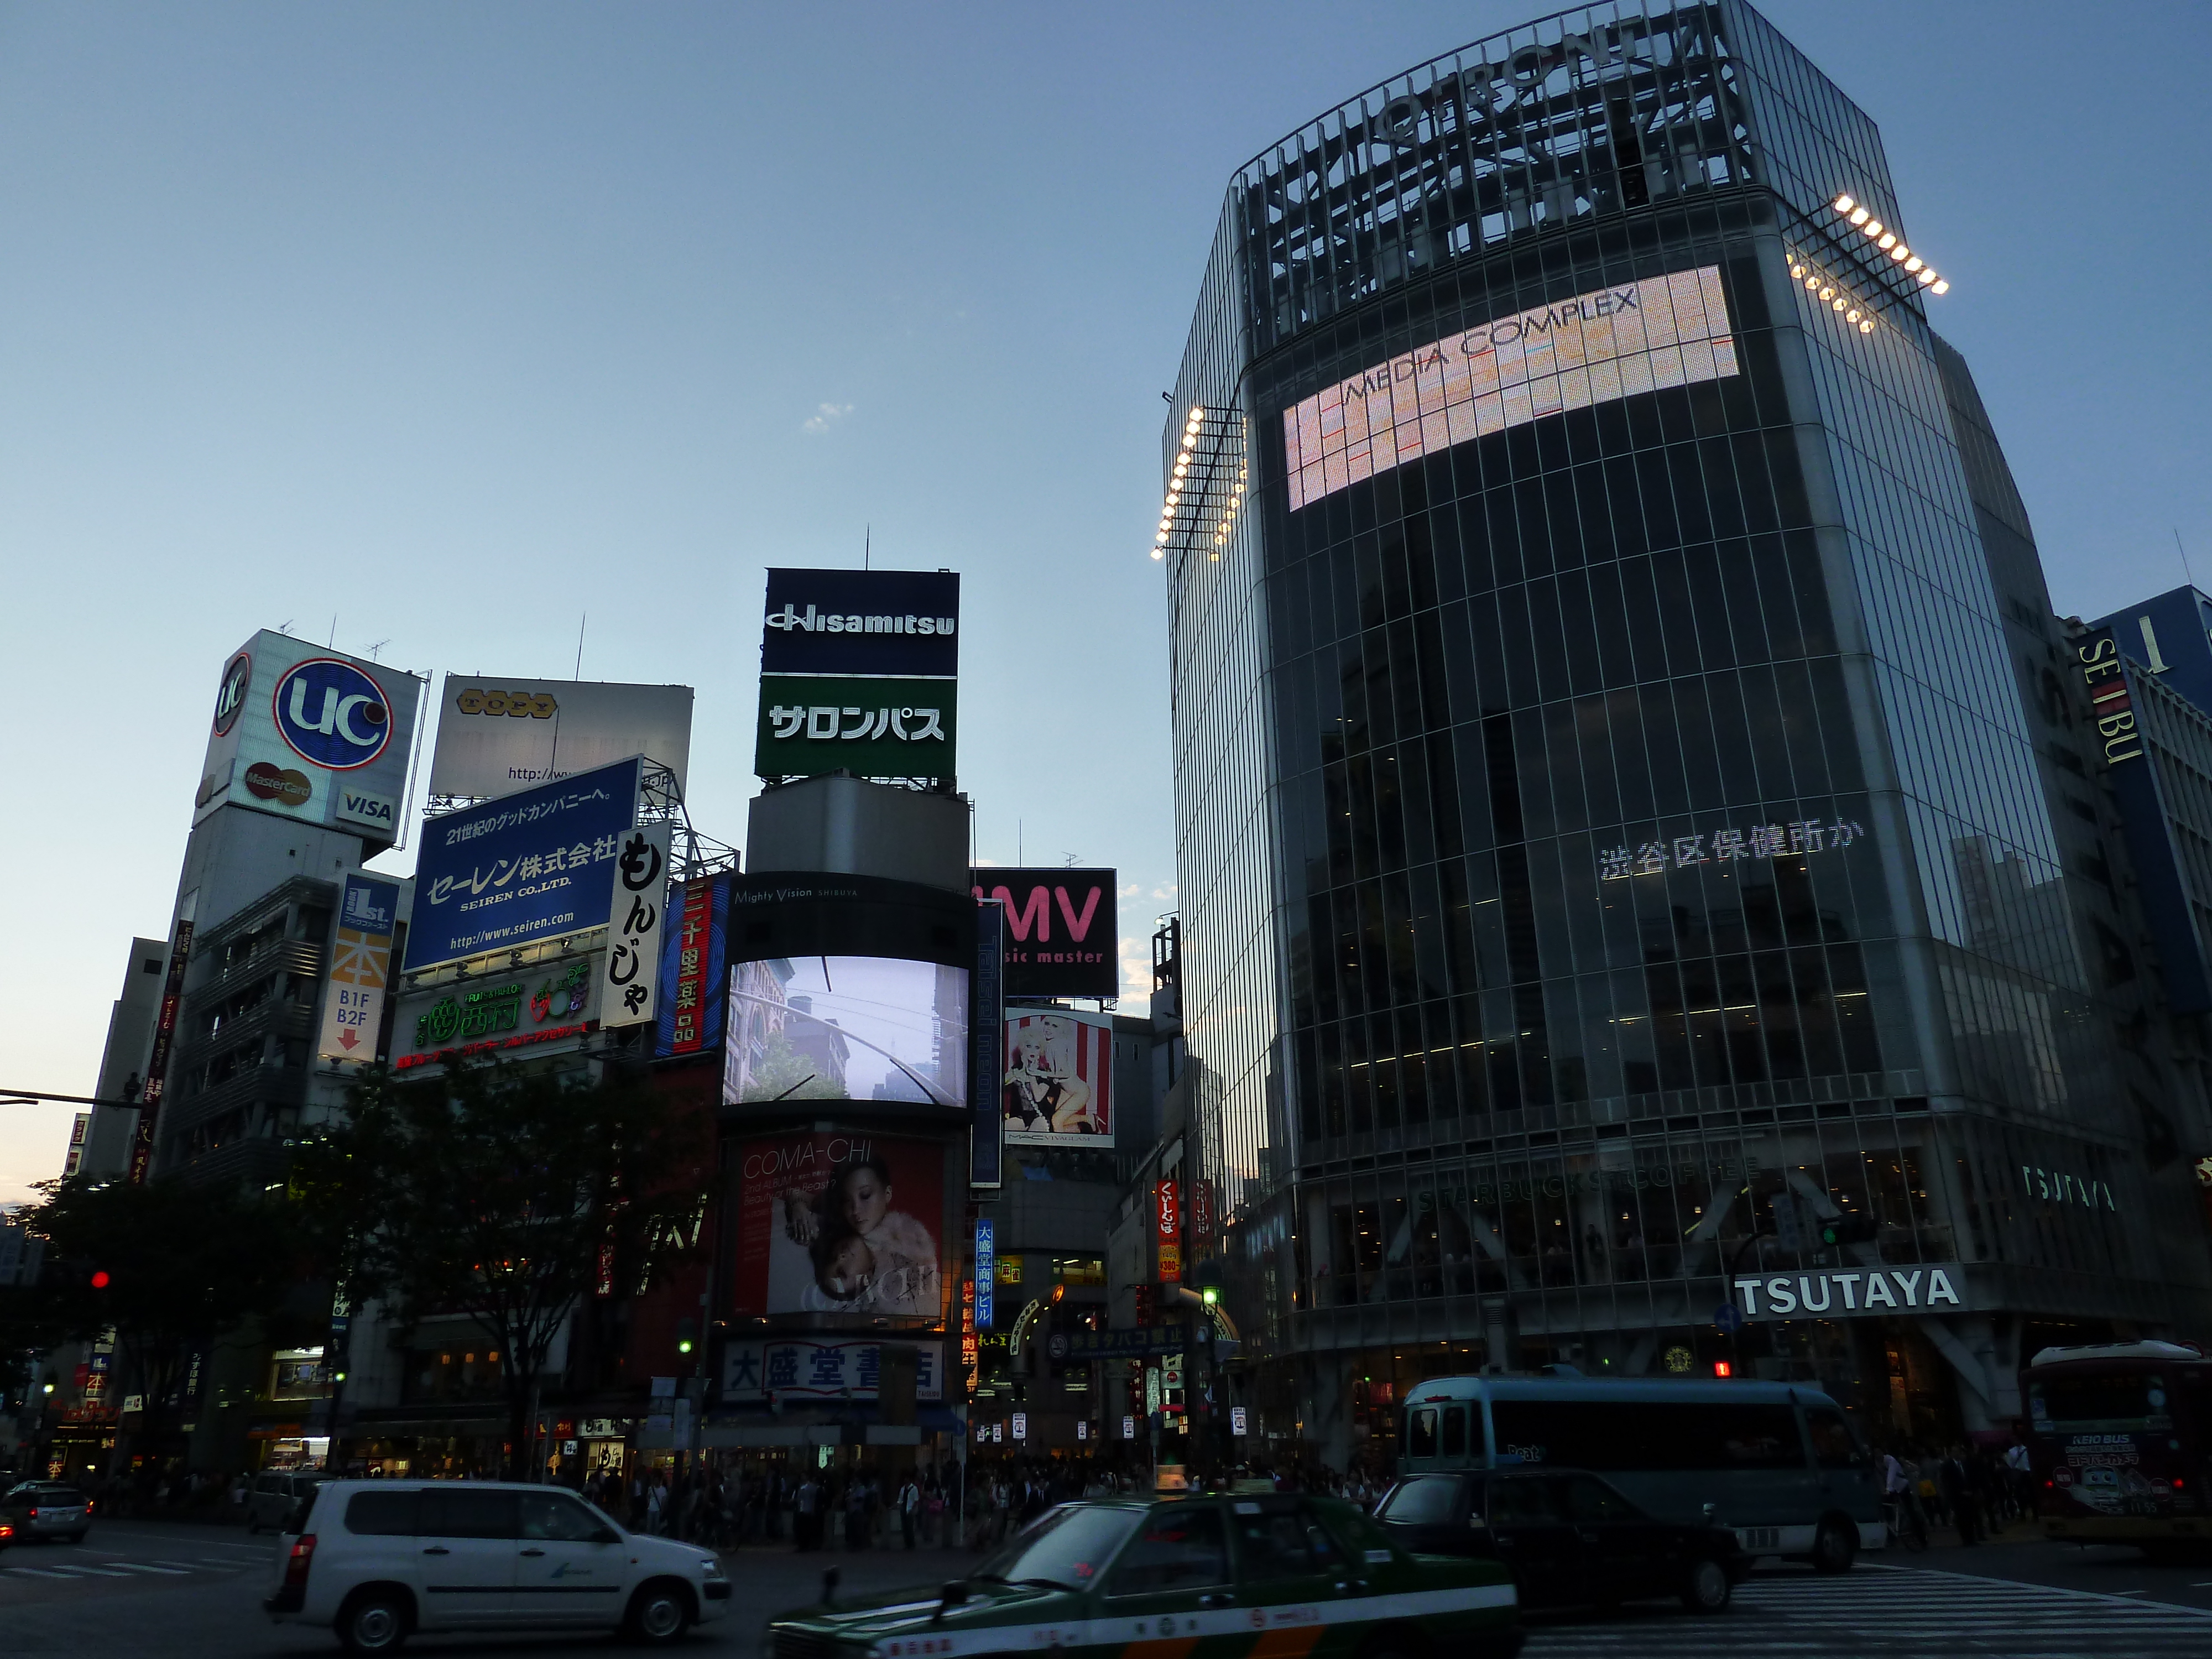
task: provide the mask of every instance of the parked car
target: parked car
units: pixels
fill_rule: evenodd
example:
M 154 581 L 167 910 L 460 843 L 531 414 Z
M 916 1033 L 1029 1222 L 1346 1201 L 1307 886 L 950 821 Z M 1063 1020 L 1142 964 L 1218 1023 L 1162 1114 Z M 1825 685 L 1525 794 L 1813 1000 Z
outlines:
M 727 1611 L 731 1583 L 711 1550 L 630 1533 L 575 1495 L 558 1487 L 487 1482 L 411 1482 L 379 1480 L 319 1481 L 282 1536 L 272 1590 L 262 1605 L 274 1620 L 331 1627 L 349 1652 L 392 1653 L 415 1632 L 623 1629 L 653 1644 L 674 1642 L 693 1623 L 716 1620 Z
M 87 1534 L 94 1502 L 81 1490 L 61 1482 L 35 1480 L 19 1483 L 0 1498 L 0 1521 L 12 1528 L 14 1541 L 58 1537 L 70 1542 L 81 1541 Z
M 1515 1471 L 1411 1476 L 1395 1484 L 1378 1507 L 1377 1518 L 1406 1548 L 1425 1553 L 1481 1556 L 1501 1561 L 1510 1570 L 1524 1606 L 1600 1604 L 1677 1596 L 1692 1613 L 1715 1613 L 1727 1607 L 1750 1565 L 1732 1529 L 1719 1525 L 1676 1522 L 1653 1517 L 1595 1474 L 1575 1470 L 1535 1468 Z
M 1121 1659 L 1122 1655 L 1182 1655 L 1194 1647 L 1224 1654 L 1364 1656 L 1371 1659 L 1450 1655 L 1453 1659 L 1514 1659 L 1523 1640 L 1509 1576 L 1494 1561 L 1416 1559 L 1352 1505 L 1329 1498 L 1239 1492 L 1227 1496 L 1086 1500 L 1058 1505 L 966 1575 L 933 1594 L 896 1589 L 787 1614 L 769 1624 L 766 1659 L 887 1659 L 1054 1650 L 1057 1659 Z
M 296 1506 L 312 1495 L 315 1487 L 331 1477 L 320 1473 L 284 1470 L 264 1470 L 253 1475 L 246 1500 L 246 1521 L 249 1534 L 257 1534 L 264 1528 L 282 1531 Z

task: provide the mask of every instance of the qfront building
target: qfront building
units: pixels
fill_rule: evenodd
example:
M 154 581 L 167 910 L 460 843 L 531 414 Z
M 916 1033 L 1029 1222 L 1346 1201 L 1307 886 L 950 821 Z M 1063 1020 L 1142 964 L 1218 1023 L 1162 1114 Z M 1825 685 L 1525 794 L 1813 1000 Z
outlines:
M 1316 118 L 1237 171 L 1224 201 L 1164 440 L 1178 848 L 1194 1140 L 1233 1212 L 1226 1264 L 1250 1434 L 1340 1460 L 1387 1455 L 1402 1391 L 1423 1376 L 1492 1367 L 1817 1378 L 1881 1437 L 1948 1437 L 2014 1419 L 2019 1364 L 2044 1343 L 2212 1332 L 2212 1267 L 2189 1164 L 2211 1147 L 2194 1030 L 2166 1007 L 2139 910 L 2079 641 L 2053 617 L 2027 517 L 1965 363 L 1930 328 L 1952 284 L 1908 228 L 1875 124 L 1750 6 L 1571 11 L 1437 58 Z

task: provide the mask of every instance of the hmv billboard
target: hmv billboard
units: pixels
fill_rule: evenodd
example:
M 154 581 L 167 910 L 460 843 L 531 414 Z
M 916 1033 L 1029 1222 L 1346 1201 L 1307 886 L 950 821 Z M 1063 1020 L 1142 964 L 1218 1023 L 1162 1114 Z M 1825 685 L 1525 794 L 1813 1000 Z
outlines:
M 1044 868 L 1041 869 L 978 868 L 971 870 L 972 891 L 978 901 L 995 900 L 1004 907 L 1004 995 L 1009 998 L 1115 998 L 1120 992 L 1116 872 L 1110 869 Z

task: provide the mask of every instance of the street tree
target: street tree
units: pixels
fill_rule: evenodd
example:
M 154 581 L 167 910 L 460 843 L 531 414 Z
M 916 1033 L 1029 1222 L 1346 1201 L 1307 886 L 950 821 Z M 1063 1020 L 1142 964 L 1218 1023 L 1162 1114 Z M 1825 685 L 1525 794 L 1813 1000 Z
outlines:
M 496 1350 L 508 1423 L 508 1473 L 521 1473 L 549 1353 L 579 1304 L 599 1292 L 638 1293 L 696 1248 L 712 1129 L 703 1113 L 678 1107 L 643 1078 L 617 1074 L 593 1081 L 492 1061 L 458 1063 L 430 1079 L 406 1079 L 380 1066 L 360 1077 L 333 1126 L 299 1152 L 293 1186 L 318 1230 L 338 1290 L 354 1307 L 373 1298 L 403 1328 L 440 1315 L 465 1315 Z
M 278 1320 L 308 1261 L 293 1209 L 281 1194 L 190 1185 L 171 1177 L 139 1183 L 71 1177 L 38 1183 L 40 1200 L 19 1212 L 24 1224 L 47 1242 L 39 1284 L 16 1291 L 1 1317 L 49 1343 L 97 1340 L 112 1331 L 111 1399 L 138 1395 L 143 1403 L 136 1435 L 118 1433 L 113 1468 L 125 1468 L 136 1444 L 163 1449 L 181 1408 L 193 1358 L 224 1334 L 250 1322 Z

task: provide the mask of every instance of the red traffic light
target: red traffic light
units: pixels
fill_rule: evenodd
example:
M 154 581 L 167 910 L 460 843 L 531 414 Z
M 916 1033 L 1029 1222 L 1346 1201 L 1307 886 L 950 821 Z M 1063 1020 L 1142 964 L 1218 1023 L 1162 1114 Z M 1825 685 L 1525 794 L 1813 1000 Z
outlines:
M 110 1276 L 106 1270 L 95 1270 L 90 1276 L 89 1284 L 93 1289 L 106 1289 L 110 1284 Z
M 1732 1376 L 1733 1371 L 1732 1364 L 1726 1360 L 1716 1360 L 1713 1364 L 1713 1374 L 1717 1378 L 1729 1378 Z

